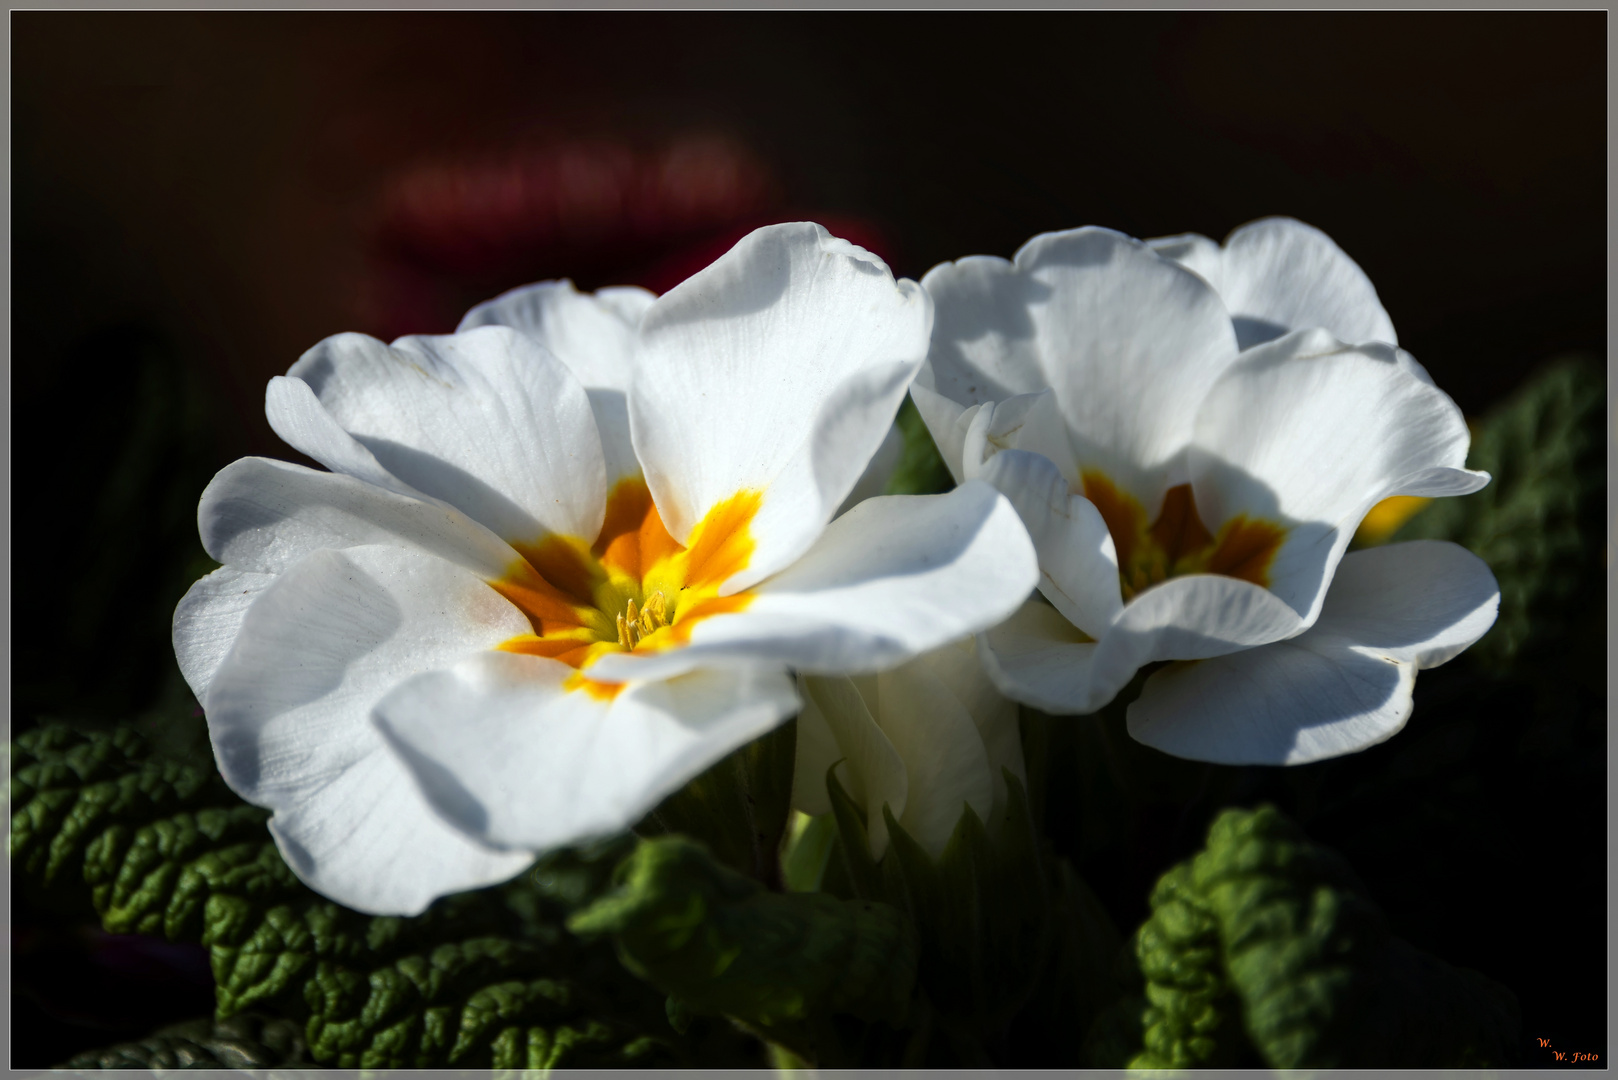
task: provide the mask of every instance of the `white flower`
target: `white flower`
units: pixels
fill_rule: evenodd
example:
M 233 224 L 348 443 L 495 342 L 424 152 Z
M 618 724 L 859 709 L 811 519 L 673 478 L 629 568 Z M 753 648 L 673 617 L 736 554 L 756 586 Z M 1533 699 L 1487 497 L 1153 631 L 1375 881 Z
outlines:
M 1226 763 L 1300 763 L 1360 749 L 1397 732 L 1409 715 L 1414 671 L 1452 658 L 1491 626 L 1499 597 L 1484 563 L 1454 544 L 1406 544 L 1344 556 L 1365 512 L 1386 497 L 1459 495 L 1479 489 L 1489 477 L 1464 469 L 1469 434 L 1458 410 L 1415 363 L 1386 342 L 1345 345 L 1323 329 L 1299 329 L 1238 354 L 1234 325 L 1219 297 L 1202 278 L 1119 233 L 1088 228 L 1033 238 L 1011 261 L 977 256 L 937 267 L 923 280 L 937 307 L 931 352 L 911 392 L 957 479 L 988 478 L 1016 504 L 1039 552 L 1042 596 L 983 637 L 989 671 L 1007 695 L 1054 713 L 1089 713 L 1108 703 L 1145 665 L 1183 660 L 1152 675 L 1128 715 L 1135 738 L 1174 755 Z
M 798 721 L 793 806 L 812 815 L 831 811 L 826 776 L 835 763 L 839 782 L 866 815 L 872 857 L 880 860 L 890 840 L 882 808 L 887 805 L 899 825 L 936 858 L 942 853 L 966 805 L 992 830 L 998 827 L 1006 812 L 1007 792 L 1002 767 L 1026 785 L 1016 705 L 1001 695 L 983 673 L 972 638 L 945 645 L 879 675 L 799 677 L 804 705 Z
M 830 521 L 877 447 L 926 349 L 931 305 L 915 282 L 895 281 L 881 261 L 809 223 L 763 228 L 661 299 L 627 289 L 584 297 L 561 285 L 503 299 L 533 305 L 530 333 L 498 325 L 386 344 L 355 333 L 324 340 L 267 389 L 267 412 L 277 434 L 331 472 L 265 459 L 238 460 L 210 483 L 198 511 L 205 548 L 225 566 L 193 587 L 175 613 L 175 652 L 206 713 L 221 773 L 244 798 L 275 811 L 270 827 L 290 866 L 315 889 L 362 912 L 416 913 L 437 896 L 510 878 L 538 851 L 621 829 L 720 756 L 775 726 L 800 707 L 789 672 L 867 672 L 1002 620 L 1028 595 L 1038 571 L 1015 511 L 986 484 L 931 498 L 875 498 Z

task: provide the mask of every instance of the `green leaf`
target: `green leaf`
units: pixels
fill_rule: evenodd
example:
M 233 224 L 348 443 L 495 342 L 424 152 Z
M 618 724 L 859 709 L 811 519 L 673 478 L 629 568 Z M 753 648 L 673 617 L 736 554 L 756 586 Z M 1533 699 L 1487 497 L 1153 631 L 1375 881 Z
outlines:
M 215 890 L 226 890 L 252 903 L 291 894 L 302 888 L 282 861 L 264 827 L 268 812 L 243 804 L 210 769 L 150 756 L 145 742 L 128 726 L 106 732 L 84 733 L 60 723 L 22 733 L 12 746 L 12 864 L 48 883 L 79 874 L 90 887 L 92 903 L 110 932 L 160 934 L 179 940 L 201 936 L 204 906 Z
M 830 771 L 826 783 L 839 833 L 824 888 L 845 887 L 848 895 L 884 900 L 903 911 L 915 926 L 920 944 L 919 993 L 937 1019 L 925 1064 L 973 1067 L 1003 1062 L 1049 1036 L 1029 1026 L 1042 1016 L 1060 1032 L 1082 1032 L 1097 1012 L 1114 997 L 1110 976 L 1119 936 L 1097 900 L 1069 866 L 1058 862 L 1042 847 L 1021 782 L 1007 770 L 1007 808 L 1004 818 L 987 826 L 965 805 L 950 840 L 937 860 L 928 854 L 884 807 L 890 843 L 880 864 L 870 858 L 865 819 Z M 1055 1051 L 1077 1059 L 1077 1040 L 1069 1037 Z M 1012 1035 L 1013 1024 L 1025 1008 L 1033 1010 Z M 1029 1064 L 1049 1063 L 1052 1059 L 1032 1057 Z
M 885 488 L 885 495 L 944 493 L 956 485 L 912 399 L 907 395 L 900 408 L 895 421 L 903 437 L 903 447 L 900 458 Z
M 581 935 L 612 934 L 624 965 L 676 998 L 689 1012 L 726 1015 L 758 1029 L 775 1042 L 821 1057 L 815 1030 L 837 1013 L 898 1026 L 906 1015 L 916 967 L 916 943 L 910 927 L 893 907 L 873 901 L 843 900 L 821 893 L 776 893 L 715 860 L 703 846 L 680 836 L 644 840 L 619 869 L 617 889 L 569 919 L 569 927 Z
M 762 1047 L 724 1025 L 701 1021 L 684 1038 L 668 1026 L 661 994 L 624 971 L 608 945 L 585 944 L 562 929 L 565 914 L 597 891 L 626 842 L 614 841 L 541 861 L 536 878 L 441 900 L 416 918 L 371 917 L 343 908 L 302 887 L 282 861 L 264 825 L 268 812 L 241 803 L 212 771 L 154 756 L 130 726 L 90 733 L 50 724 L 14 742 L 12 861 L 24 873 L 65 886 L 78 870 L 107 929 L 198 940 L 209 947 L 221 1019 L 258 1009 L 298 1020 L 313 1059 L 346 1068 L 461 1066 L 546 1069 L 554 1066 L 757 1065 Z M 151 1054 L 181 1051 L 160 1041 Z
M 846 898 L 879 899 L 886 895 L 881 874 L 871 855 L 865 813 L 847 794 L 836 777 L 835 765 L 827 771 L 826 781 L 840 840 L 830 860 L 824 884 L 827 892 Z
M 1129 1064 L 1131 1068 L 1238 1067 L 1262 1062 L 1276 1068 L 1460 1068 L 1509 1064 L 1514 1056 L 1519 1024 L 1514 997 L 1481 975 L 1453 968 L 1390 935 L 1384 920 L 1345 861 L 1313 843 L 1271 806 L 1254 811 L 1226 810 L 1213 822 L 1204 851 L 1162 877 L 1152 897 L 1153 914 L 1135 936 L 1136 957 L 1145 982 L 1143 1049 Z
M 302 1036 L 301 1025 L 285 1019 L 257 1014 L 243 1014 L 226 1019 L 202 1018 L 164 1027 L 145 1039 L 81 1053 L 57 1067 L 63 1069 L 222 1069 L 305 1068 L 313 1065 Z
M 1496 625 L 1468 652 L 1486 668 L 1509 664 L 1522 652 L 1563 637 L 1577 612 L 1568 601 L 1593 583 L 1592 601 L 1599 603 L 1605 518 L 1605 377 L 1598 364 L 1572 356 L 1553 363 L 1510 398 L 1489 412 L 1475 431 L 1467 466 L 1491 472 L 1493 479 L 1485 488 L 1466 497 L 1437 499 L 1400 528 L 1393 540 L 1448 539 L 1464 545 L 1488 562 L 1501 586 L 1501 604 Z

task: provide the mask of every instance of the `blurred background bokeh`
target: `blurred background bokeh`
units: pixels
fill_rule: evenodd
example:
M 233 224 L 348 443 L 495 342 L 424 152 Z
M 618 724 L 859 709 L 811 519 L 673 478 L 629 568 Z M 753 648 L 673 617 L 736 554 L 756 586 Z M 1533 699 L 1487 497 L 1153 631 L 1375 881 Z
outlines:
M 327 334 L 449 332 L 469 305 L 527 281 L 569 275 L 582 288 L 631 283 L 665 290 L 763 222 L 810 218 L 880 253 L 903 276 L 970 253 L 1008 255 L 1037 232 L 1095 223 L 1145 237 L 1197 230 L 1218 239 L 1252 218 L 1286 213 L 1324 229 L 1368 271 L 1406 346 L 1471 417 L 1481 415 L 1559 354 L 1606 357 L 1606 17 L 1604 13 L 1232 14 L 15 13 L 12 22 L 13 728 L 46 716 L 109 718 L 194 708 L 166 650 L 172 605 L 208 564 L 195 539 L 195 500 L 212 473 L 243 453 L 291 457 L 262 419 L 263 384 Z M 1518 992 L 1528 1037 L 1558 1025 L 1605 1043 L 1604 790 L 1588 784 L 1535 818 L 1539 850 L 1488 850 L 1488 877 L 1459 884 L 1457 923 L 1408 917 L 1399 931 L 1454 962 L 1483 969 Z M 208 1010 L 208 976 L 194 954 L 99 937 L 71 912 L 41 912 L 22 902 L 14 926 L 14 1062 L 42 1064 Z M 1490 939 L 1490 919 L 1540 919 L 1539 946 Z M 1512 911 L 1528 882 L 1559 897 Z

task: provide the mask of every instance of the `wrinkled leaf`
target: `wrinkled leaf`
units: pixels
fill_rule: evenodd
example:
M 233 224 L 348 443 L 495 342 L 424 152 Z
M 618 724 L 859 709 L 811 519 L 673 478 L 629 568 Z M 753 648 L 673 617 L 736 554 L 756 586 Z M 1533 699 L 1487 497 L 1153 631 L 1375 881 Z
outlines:
M 49 724 L 12 744 L 12 861 L 23 872 L 63 887 L 80 875 L 107 930 L 198 940 L 209 947 L 221 1019 L 256 1009 L 297 1020 L 310 1056 L 318 1062 L 352 1068 L 460 1066 L 543 1069 L 559 1066 L 756 1065 L 762 1048 L 724 1025 L 703 1021 L 683 1037 L 668 1026 L 661 995 L 623 970 L 608 946 L 583 944 L 560 926 L 567 911 L 590 898 L 623 848 L 621 840 L 543 860 L 538 879 L 442 899 L 415 918 L 371 917 L 341 907 L 310 892 L 289 873 L 264 826 L 268 812 L 241 803 L 212 771 L 155 756 L 130 726 L 89 733 Z M 196 1038 L 183 1045 L 166 1035 L 143 1049 L 114 1048 L 106 1054 L 201 1059 Z
M 1204 851 L 1164 875 L 1152 897 L 1153 914 L 1135 936 L 1135 954 L 1144 980 L 1143 1047 L 1128 1064 L 1133 1068 L 1237 1067 L 1261 1062 L 1276 1068 L 1453 1068 L 1507 1065 L 1514 1058 L 1519 1019 L 1513 995 L 1477 973 L 1454 968 L 1390 935 L 1384 919 L 1344 860 L 1307 839 L 1298 828 L 1270 806 L 1253 811 L 1227 810 L 1213 822 Z
M 278 1067 L 307 1068 L 313 1065 L 302 1036 L 301 1025 L 286 1019 L 255 1014 L 243 1014 L 225 1019 L 202 1018 L 167 1026 L 140 1040 L 80 1053 L 57 1067 L 64 1069 L 257 1069 Z

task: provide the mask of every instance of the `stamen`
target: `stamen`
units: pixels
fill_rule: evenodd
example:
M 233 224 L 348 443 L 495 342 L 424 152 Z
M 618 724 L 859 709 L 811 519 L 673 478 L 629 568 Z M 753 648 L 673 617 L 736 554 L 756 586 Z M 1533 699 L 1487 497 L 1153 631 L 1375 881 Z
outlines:
M 618 642 L 622 648 L 632 650 L 635 644 L 630 627 L 625 618 L 624 614 L 618 614 L 617 619 L 617 626 Z
M 659 590 L 646 600 L 639 621 L 641 635 L 645 636 L 668 624 L 666 613 L 666 601 L 663 593 Z

